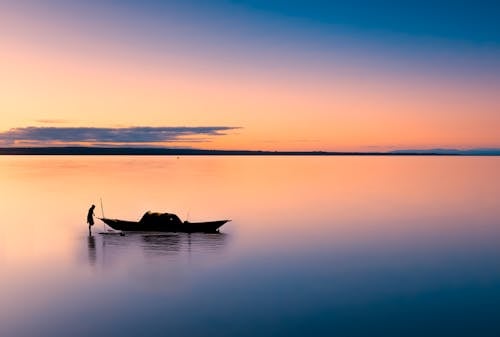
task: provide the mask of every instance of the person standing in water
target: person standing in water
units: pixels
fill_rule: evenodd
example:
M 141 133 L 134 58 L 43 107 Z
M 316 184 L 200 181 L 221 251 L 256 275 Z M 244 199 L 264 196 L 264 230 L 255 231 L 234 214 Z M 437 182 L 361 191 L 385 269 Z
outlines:
M 89 231 L 89 236 L 91 236 L 92 235 L 91 230 L 91 226 L 95 225 L 94 224 L 94 221 L 93 216 L 94 218 L 94 213 L 95 205 L 91 205 L 90 209 L 88 211 L 87 220 Z

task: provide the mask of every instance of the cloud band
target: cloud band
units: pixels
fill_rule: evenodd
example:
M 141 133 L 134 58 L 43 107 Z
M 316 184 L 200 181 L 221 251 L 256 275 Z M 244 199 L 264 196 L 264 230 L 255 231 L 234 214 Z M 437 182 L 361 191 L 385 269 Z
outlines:
M 212 137 L 224 135 L 231 130 L 238 129 L 238 127 L 220 126 L 206 126 L 204 127 L 137 127 L 115 128 L 73 127 L 32 127 L 14 128 L 0 133 L 0 144 L 7 146 L 27 144 L 32 145 L 73 145 L 77 144 L 92 145 L 114 145 L 147 144 L 158 145 L 171 143 L 207 141 Z

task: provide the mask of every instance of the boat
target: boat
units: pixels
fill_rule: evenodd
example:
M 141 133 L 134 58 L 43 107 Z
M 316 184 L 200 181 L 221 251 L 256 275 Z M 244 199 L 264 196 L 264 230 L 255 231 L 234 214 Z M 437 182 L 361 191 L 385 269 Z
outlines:
M 177 215 L 170 213 L 158 213 L 146 212 L 139 221 L 133 221 L 105 218 L 98 218 L 112 228 L 119 231 L 161 232 L 181 232 L 192 233 L 196 232 L 213 233 L 218 232 L 219 228 L 231 220 L 222 220 L 203 222 L 199 222 L 181 221 Z

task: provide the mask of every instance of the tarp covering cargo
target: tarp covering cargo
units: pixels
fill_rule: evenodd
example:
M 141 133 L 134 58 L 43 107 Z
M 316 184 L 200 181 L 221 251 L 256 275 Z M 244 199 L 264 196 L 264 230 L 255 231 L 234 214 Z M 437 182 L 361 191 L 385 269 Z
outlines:
M 142 217 L 139 222 L 142 224 L 149 224 L 147 225 L 156 224 L 164 224 L 162 225 L 169 224 L 174 224 L 172 225 L 182 224 L 182 222 L 177 215 L 169 213 L 162 213 L 147 211 Z

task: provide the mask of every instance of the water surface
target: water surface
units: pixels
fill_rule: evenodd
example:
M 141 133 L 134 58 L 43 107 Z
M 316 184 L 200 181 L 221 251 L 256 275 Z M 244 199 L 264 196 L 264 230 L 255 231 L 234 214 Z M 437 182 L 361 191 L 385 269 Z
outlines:
M 500 293 L 500 157 L 69 157 L 0 157 L 1 214 L 0 233 L 0 336 L 78 336 L 101 335 L 140 336 L 418 336 L 500 336 L 499 309 Z M 103 224 L 97 220 L 93 237 L 88 237 L 85 221 L 87 208 L 95 202 L 97 215 L 136 220 L 147 210 L 172 212 L 192 221 L 232 218 L 218 234 L 152 234 L 102 235 Z

